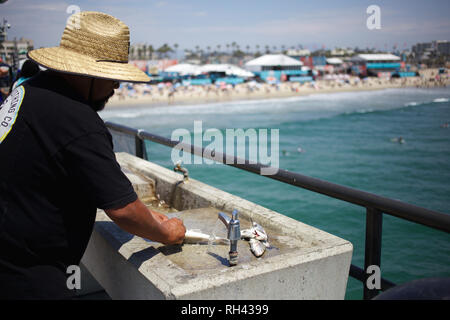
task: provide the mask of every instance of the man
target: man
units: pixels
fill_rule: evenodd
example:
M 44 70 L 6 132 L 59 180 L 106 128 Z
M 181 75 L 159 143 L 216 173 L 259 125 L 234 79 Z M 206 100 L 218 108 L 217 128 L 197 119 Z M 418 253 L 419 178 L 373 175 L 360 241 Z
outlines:
M 162 214 L 148 210 L 139 200 L 129 181 L 122 172 L 113 152 L 111 136 L 96 111 L 101 110 L 121 81 L 138 82 L 148 82 L 149 78 L 140 70 L 128 64 L 129 28 L 119 20 L 106 14 L 94 12 L 82 12 L 71 16 L 63 34 L 59 47 L 37 49 L 29 52 L 28 57 L 49 70 L 40 73 L 14 90 L 0 109 L 0 299 L 60 299 L 70 297 L 73 293 L 66 288 L 67 266 L 79 264 L 91 235 L 97 207 L 104 209 L 108 216 L 123 229 L 136 235 L 166 244 L 178 244 L 184 240 L 185 228 L 180 219 L 169 219 Z

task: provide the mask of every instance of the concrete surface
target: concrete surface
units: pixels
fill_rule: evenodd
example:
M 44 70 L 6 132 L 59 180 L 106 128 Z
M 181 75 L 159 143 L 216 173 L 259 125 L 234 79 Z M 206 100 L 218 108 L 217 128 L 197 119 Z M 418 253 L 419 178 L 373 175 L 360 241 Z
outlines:
M 123 169 L 132 182 L 140 198 L 145 202 L 155 204 L 162 200 L 176 209 L 174 214 L 205 229 L 216 228 L 215 217 L 219 210 L 228 214 L 234 209 L 238 210 L 243 224 L 255 220 L 265 228 L 276 249 L 258 259 L 248 254 L 245 244 L 240 241 L 241 262 L 236 267 L 228 267 L 227 262 L 227 248 L 214 247 L 212 251 L 203 245 L 165 246 L 127 233 L 114 224 L 103 211 L 98 210 L 95 228 L 82 262 L 96 280 L 112 299 L 193 299 L 197 300 L 218 299 L 344 299 L 353 247 L 350 242 L 223 191 L 190 178 L 187 183 L 180 183 L 183 175 L 125 153 L 117 153 L 117 158 Z

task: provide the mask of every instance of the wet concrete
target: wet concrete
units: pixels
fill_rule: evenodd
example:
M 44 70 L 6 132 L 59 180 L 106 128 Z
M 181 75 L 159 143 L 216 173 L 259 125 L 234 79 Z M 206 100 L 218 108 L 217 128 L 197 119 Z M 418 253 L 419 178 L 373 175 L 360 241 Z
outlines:
M 156 243 L 151 243 L 170 260 L 185 270 L 194 271 L 213 269 L 228 268 L 229 245 L 205 243 L 166 246 Z M 171 208 L 164 208 L 168 211 L 173 211 L 166 214 L 170 218 L 175 217 L 181 219 L 187 229 L 193 229 L 209 235 L 213 234 L 218 237 L 226 238 L 227 231 L 225 226 L 218 218 L 219 209 L 212 207 L 207 208 L 201 208 L 182 211 L 175 211 Z M 253 261 L 264 260 L 271 257 L 291 251 L 297 250 L 301 247 L 311 247 L 310 243 L 303 242 L 295 238 L 280 234 L 269 227 L 263 226 L 268 235 L 268 240 L 271 248 L 267 248 L 263 256 L 256 258 L 250 250 L 249 242 L 245 240 L 238 241 L 239 263 L 248 263 Z M 251 221 L 243 217 L 239 217 L 241 226 L 241 230 L 251 228 Z M 162 212 L 159 207 L 148 206 L 150 209 Z M 225 214 L 231 216 L 230 212 Z
M 140 199 L 151 209 L 182 220 L 188 229 L 196 229 L 207 234 L 213 233 L 219 237 L 226 237 L 226 228 L 218 219 L 218 212 L 222 211 L 230 217 L 233 209 L 238 210 L 242 229 L 250 228 L 251 224 L 250 218 L 264 227 L 273 248 L 266 251 L 262 257 L 257 258 L 251 253 L 248 242 L 240 240 L 238 244 L 239 261 L 237 266 L 229 267 L 228 260 L 229 245 L 188 244 L 168 246 L 132 235 L 122 230 L 111 221 L 102 210 L 98 210 L 94 231 L 82 261 L 89 271 L 112 299 L 192 299 L 196 300 L 225 299 L 239 300 L 244 299 L 344 299 L 353 247 L 345 240 L 226 192 L 200 182 L 191 177 L 187 183 L 181 183 L 182 176 L 158 165 L 120 152 L 116 157 L 132 183 Z

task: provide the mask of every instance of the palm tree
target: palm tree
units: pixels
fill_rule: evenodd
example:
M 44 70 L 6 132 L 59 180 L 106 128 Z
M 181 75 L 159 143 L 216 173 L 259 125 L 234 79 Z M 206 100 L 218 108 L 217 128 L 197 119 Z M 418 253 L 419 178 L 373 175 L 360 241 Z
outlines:
M 179 46 L 176 42 L 174 45 L 175 51 L 175 56 L 177 59 L 177 50 Z
M 149 58 L 150 60 L 153 59 L 153 54 L 155 50 L 154 49 L 152 45 L 148 45 L 147 49 L 149 54 Z
M 164 45 L 157 49 L 157 51 L 160 55 L 161 56 L 166 57 L 167 59 L 168 55 L 168 52 L 174 52 L 174 51 L 169 45 L 165 43 Z
M 233 52 L 235 47 L 236 47 L 237 43 L 233 41 L 231 45 L 232 47 Z
M 146 59 L 147 50 L 147 46 L 144 44 L 142 47 L 143 58 Z

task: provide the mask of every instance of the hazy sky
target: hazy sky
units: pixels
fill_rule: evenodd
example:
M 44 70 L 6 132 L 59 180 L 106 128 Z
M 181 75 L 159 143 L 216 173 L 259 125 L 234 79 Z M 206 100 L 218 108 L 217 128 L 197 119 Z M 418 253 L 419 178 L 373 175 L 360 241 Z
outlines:
M 76 5 L 83 11 L 100 11 L 113 15 L 126 23 L 131 29 L 131 43 L 143 42 L 158 47 L 165 43 L 170 45 L 179 44 L 180 49 L 211 46 L 214 50 L 219 43 L 224 48 L 226 43 L 236 42 L 243 48 L 250 44 L 252 51 L 255 45 L 284 46 L 289 47 L 301 44 L 310 49 L 315 49 L 324 46 L 328 48 L 347 46 L 364 48 L 375 47 L 380 49 L 391 48 L 395 43 L 400 48 L 409 47 L 418 42 L 437 40 L 450 40 L 450 0 L 317 0 L 313 1 L 293 0 L 230 0 L 226 1 L 210 0 L 159 0 L 155 1 L 119 0 L 76 1 L 28 0 L 9 0 L 0 6 L 0 19 L 6 18 L 11 25 L 8 38 L 23 37 L 34 39 L 35 48 L 58 45 L 69 14 L 66 9 L 71 5 Z M 374 4 L 381 8 L 381 30 L 369 30 L 366 25 L 366 21 L 369 16 L 366 12 L 367 6 Z

